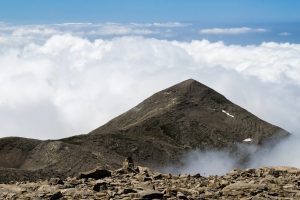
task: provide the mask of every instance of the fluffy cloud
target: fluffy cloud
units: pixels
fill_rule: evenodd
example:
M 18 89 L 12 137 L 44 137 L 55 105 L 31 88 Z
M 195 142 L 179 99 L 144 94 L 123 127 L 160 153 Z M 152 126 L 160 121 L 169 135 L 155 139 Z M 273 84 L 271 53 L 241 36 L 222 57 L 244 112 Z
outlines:
M 132 36 L 90 39 L 87 33 L 92 29 L 86 29 L 80 35 L 78 26 L 90 26 L 85 24 L 75 25 L 62 25 L 63 28 L 53 30 L 52 26 L 42 26 L 37 30 L 25 30 L 18 26 L 8 28 L 4 25 L 0 26 L 0 125 L 2 137 L 13 135 L 40 138 L 59 138 L 81 133 L 85 133 L 103 124 L 112 118 L 132 107 L 155 92 L 188 78 L 193 78 L 215 89 L 234 102 L 266 120 L 281 126 L 290 131 L 296 133 L 299 128 L 300 114 L 300 44 L 263 43 L 259 45 L 242 46 L 238 45 L 226 45 L 221 42 L 210 42 L 206 40 L 197 40 L 189 42 L 160 40 L 152 37 L 147 38 Z
M 259 28 L 240 27 L 235 27 L 237 28 L 219 28 L 201 29 L 199 32 L 202 34 L 206 34 L 223 35 L 234 35 L 238 34 L 255 33 L 260 33 L 269 31 L 267 29 Z

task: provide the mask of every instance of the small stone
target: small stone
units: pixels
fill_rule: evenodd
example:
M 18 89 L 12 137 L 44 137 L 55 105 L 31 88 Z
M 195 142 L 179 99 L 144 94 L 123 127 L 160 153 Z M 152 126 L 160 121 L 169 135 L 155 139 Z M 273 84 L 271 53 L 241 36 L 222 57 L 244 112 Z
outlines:
M 159 174 L 155 174 L 153 177 L 154 180 L 157 180 L 162 179 L 162 174 L 158 173 Z
M 137 193 L 137 191 L 133 189 L 129 188 L 124 188 L 123 190 L 123 194 L 136 193 Z
M 165 197 L 177 196 L 177 190 L 175 190 L 171 188 L 168 188 L 163 191 L 165 192 L 163 192 Z
M 269 174 L 275 176 L 273 177 L 278 178 L 280 175 L 280 171 L 274 169 L 270 169 Z
M 100 182 L 96 183 L 93 187 L 93 190 L 98 192 L 103 191 L 108 189 L 107 184 L 106 182 Z
M 58 178 L 52 178 L 49 180 L 49 184 L 52 185 L 64 185 L 64 181 L 62 179 Z
M 158 199 L 163 199 L 163 195 L 164 197 L 163 193 L 162 193 L 158 191 L 150 190 L 148 191 L 143 191 L 136 194 L 134 194 L 130 197 L 137 198 L 139 198 L 147 200 Z
M 188 199 L 183 193 L 179 192 L 177 194 L 177 199 L 188 200 Z
M 166 178 L 168 179 L 172 179 L 173 178 L 172 174 L 168 173 L 170 174 L 167 174 Z
M 200 173 L 198 173 L 192 176 L 194 178 L 201 178 L 201 177 Z

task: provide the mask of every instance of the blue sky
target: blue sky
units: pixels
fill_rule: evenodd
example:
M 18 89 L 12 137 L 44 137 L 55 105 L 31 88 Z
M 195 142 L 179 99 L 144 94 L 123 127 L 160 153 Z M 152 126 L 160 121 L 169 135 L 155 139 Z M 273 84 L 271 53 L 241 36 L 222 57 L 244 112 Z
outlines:
M 296 0 L 273 1 L 273 0 L 186 0 L 120 0 L 42 0 L 1 0 L 0 5 L 0 21 L 15 23 L 47 23 L 70 22 L 105 22 L 109 21 L 118 22 L 152 22 L 157 21 L 161 22 L 168 21 L 187 21 L 207 23 L 226 23 L 237 24 L 241 23 L 274 22 L 295 22 L 300 21 L 300 15 L 298 14 L 300 9 L 300 1 Z

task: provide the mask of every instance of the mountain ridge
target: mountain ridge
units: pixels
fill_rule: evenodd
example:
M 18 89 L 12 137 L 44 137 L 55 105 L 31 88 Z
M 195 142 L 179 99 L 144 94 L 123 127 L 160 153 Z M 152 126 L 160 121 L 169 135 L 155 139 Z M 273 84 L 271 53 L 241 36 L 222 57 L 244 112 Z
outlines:
M 180 164 L 181 157 L 187 152 L 194 149 L 207 150 L 211 149 L 237 151 L 235 145 L 241 143 L 246 145 L 251 144 L 260 146 L 274 138 L 282 139 L 290 134 L 286 131 L 266 122 L 253 115 L 246 110 L 236 105 L 214 90 L 192 79 L 188 79 L 154 94 L 136 106 L 87 134 L 74 136 L 57 140 L 48 140 L 44 141 L 34 140 L 23 140 L 31 142 L 28 148 L 24 147 L 22 140 L 20 145 L 27 151 L 19 156 L 23 159 L 18 164 L 17 159 L 11 163 L 0 163 L 0 167 L 34 171 L 44 170 L 41 176 L 45 178 L 47 173 L 51 176 L 56 173 L 68 176 L 73 175 L 79 171 L 89 170 L 98 165 L 106 166 L 112 169 L 119 168 L 122 160 L 128 156 L 133 157 L 136 162 L 142 165 L 155 168 L 169 164 Z M 12 155 L 6 152 L 18 153 L 18 140 L 9 142 L 5 139 L 0 139 L 0 144 L 5 143 L 0 150 L 1 157 Z M 10 151 L 8 151 L 3 147 L 10 147 Z

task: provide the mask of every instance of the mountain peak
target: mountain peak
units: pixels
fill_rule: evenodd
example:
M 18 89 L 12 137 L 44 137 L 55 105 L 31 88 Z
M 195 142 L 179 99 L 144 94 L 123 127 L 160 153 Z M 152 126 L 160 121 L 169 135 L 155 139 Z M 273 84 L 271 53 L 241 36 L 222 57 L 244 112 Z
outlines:
M 231 103 L 225 97 L 216 91 L 209 87 L 193 79 L 188 79 L 186 80 L 181 82 L 151 96 L 150 98 L 157 98 L 172 99 L 176 98 L 178 103 L 179 102 L 186 104 L 191 103 L 205 105 L 211 105 L 222 104 Z
M 188 79 L 186 80 L 185 80 L 175 85 L 185 85 L 198 84 L 202 84 L 194 79 Z
M 101 139 L 108 134 L 114 134 L 114 140 L 112 145 L 117 143 L 121 155 L 129 155 L 142 162 L 150 163 L 155 162 L 160 162 L 165 163 L 171 160 L 177 160 L 176 156 L 170 158 L 170 154 L 175 156 L 185 148 L 196 149 L 234 149 L 236 144 L 241 143 L 255 145 L 260 145 L 269 140 L 276 137 L 280 138 L 289 134 L 282 129 L 266 122 L 260 119 L 246 110 L 231 102 L 222 95 L 205 85 L 193 79 L 188 79 L 154 94 L 133 108 L 121 115 L 115 118 L 103 126 L 96 129 L 89 134 L 95 141 Z M 132 146 L 133 151 L 126 149 L 127 146 Z M 148 148 L 147 152 L 143 150 Z
M 281 129 L 265 122 L 247 111 L 231 102 L 222 95 L 205 85 L 193 79 L 188 79 L 154 94 L 136 106 L 123 114 L 115 118 L 103 126 L 93 131 L 92 134 L 97 134 L 101 132 L 110 132 L 114 130 L 122 130 L 126 131 L 135 127 L 140 127 L 143 129 L 148 126 L 156 127 L 158 122 L 163 128 L 167 124 L 173 124 L 169 130 L 172 130 L 173 137 L 181 138 L 184 134 L 186 138 L 180 141 L 193 147 L 205 146 L 210 148 L 230 146 L 229 143 L 234 143 L 237 138 L 242 142 L 247 138 L 251 138 L 252 142 L 257 144 L 270 137 L 276 132 Z M 204 135 L 210 133 L 211 140 L 216 140 L 212 137 L 223 137 L 223 142 L 212 144 L 199 145 L 202 141 L 198 140 L 198 145 L 195 139 L 186 139 L 196 134 Z M 197 126 L 194 131 L 190 122 Z M 247 130 L 252 126 L 256 126 L 250 131 Z M 257 129 L 261 126 L 265 128 Z M 253 125 L 246 124 L 250 123 Z
M 158 167 L 170 163 L 180 163 L 181 156 L 188 150 L 199 149 L 206 150 L 210 149 L 221 150 L 225 149 L 234 152 L 237 144 L 261 146 L 264 141 L 268 141 L 275 137 L 281 138 L 290 134 L 280 128 L 262 120 L 230 101 L 214 90 L 192 79 L 188 79 L 175 85 L 154 94 L 133 108 L 104 125 L 85 135 L 80 135 L 55 141 L 29 141 L 21 139 L 0 139 L 0 157 L 5 159 L 0 162 L 0 167 L 15 168 L 27 170 L 42 170 L 43 174 L 37 171 L 37 176 L 47 177 L 56 171 L 69 176 L 80 170 L 89 170 L 97 164 L 106 165 L 112 168 L 118 168 L 121 160 L 129 156 L 138 162 L 149 167 L 154 166 Z M 11 157 L 16 158 L 12 164 Z
M 215 107 L 219 104 L 225 103 L 228 101 L 226 98 L 207 86 L 193 79 L 188 79 L 154 94 L 139 104 L 123 114 L 112 120 L 102 127 L 100 129 L 111 127 L 118 127 L 118 129 L 127 129 L 151 118 L 158 117 L 158 118 L 168 112 L 173 113 L 178 113 L 187 110 L 194 109 L 198 106 L 203 107 Z M 94 133 L 99 131 L 93 131 Z
M 185 80 L 166 89 L 166 90 L 170 89 L 173 90 L 171 89 L 182 90 L 186 90 L 187 88 L 188 92 L 189 92 L 193 91 L 190 89 L 194 88 L 193 89 L 195 88 L 197 90 L 201 90 L 208 89 L 212 90 L 212 89 L 201 83 L 193 79 L 188 79 L 186 80 Z

